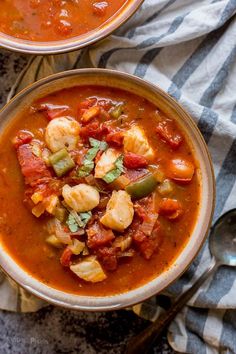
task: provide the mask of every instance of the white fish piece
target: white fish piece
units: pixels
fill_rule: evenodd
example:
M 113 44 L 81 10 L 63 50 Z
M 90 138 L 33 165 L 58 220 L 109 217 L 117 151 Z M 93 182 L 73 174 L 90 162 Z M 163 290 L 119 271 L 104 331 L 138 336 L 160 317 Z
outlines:
M 95 187 L 85 184 L 82 183 L 75 186 L 71 187 L 67 184 L 63 186 L 62 191 L 62 195 L 67 205 L 72 209 L 77 212 L 85 212 L 90 211 L 98 205 L 100 200 L 100 196 L 98 191 Z
M 143 156 L 149 160 L 153 159 L 155 154 L 151 146 L 150 145 L 143 129 L 138 126 L 134 125 L 129 130 L 125 132 L 124 139 L 124 148 L 125 152 L 132 152 L 139 155 Z
M 101 156 L 95 168 L 95 178 L 102 178 L 110 171 L 115 167 L 114 163 L 121 154 L 118 150 L 112 148 L 108 148 Z
M 107 277 L 100 264 L 96 258 L 96 256 L 90 256 L 85 258 L 83 258 L 85 259 L 76 264 L 70 266 L 71 271 L 75 273 L 78 277 L 86 281 L 94 283 L 99 282 L 100 282 L 106 279 Z
M 134 208 L 130 195 L 126 191 L 120 190 L 118 191 L 113 191 L 112 195 L 107 205 L 105 214 L 101 217 L 100 221 L 103 225 L 116 231 L 123 232 L 132 222 L 134 214 Z
M 59 117 L 61 118 L 56 118 L 50 121 L 46 128 L 45 136 L 45 140 L 48 147 L 52 152 L 56 152 L 64 148 L 71 150 L 75 149 L 78 143 L 79 139 L 80 126 L 77 121 L 69 117 Z

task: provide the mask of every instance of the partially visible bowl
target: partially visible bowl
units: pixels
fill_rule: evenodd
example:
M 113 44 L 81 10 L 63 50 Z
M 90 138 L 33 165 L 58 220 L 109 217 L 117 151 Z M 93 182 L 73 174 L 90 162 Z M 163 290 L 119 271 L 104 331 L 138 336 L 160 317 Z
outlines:
M 129 0 L 121 9 L 99 28 L 79 36 L 63 40 L 44 42 L 29 41 L 10 36 L 0 32 L 0 46 L 15 51 L 23 53 L 37 54 L 39 55 L 56 54 L 73 51 L 90 45 L 108 36 L 130 18 L 137 10 L 141 5 L 144 0 Z
M 128 292 L 112 296 L 104 296 L 100 297 L 75 295 L 54 289 L 39 281 L 22 269 L 6 251 L 2 245 L 0 245 L 0 265 L 6 273 L 20 285 L 33 294 L 51 303 L 73 309 L 92 311 L 112 310 L 126 307 L 142 301 L 160 292 L 178 278 L 187 268 L 196 256 L 204 242 L 210 226 L 214 207 L 215 189 L 214 175 L 210 156 L 207 147 L 201 134 L 196 125 L 186 111 L 174 100 L 167 94 L 158 87 L 151 84 L 134 76 L 123 73 L 110 70 L 94 69 L 83 69 L 59 73 L 38 81 L 21 92 L 6 105 L 0 113 L 0 133 L 11 122 L 15 115 L 25 108 L 30 106 L 35 99 L 61 89 L 75 86 L 92 85 L 106 86 L 113 88 L 121 88 L 145 98 L 158 106 L 163 112 L 177 120 L 179 124 L 190 140 L 195 153 L 195 157 L 198 162 L 201 173 L 200 183 L 201 189 L 200 207 L 198 217 L 192 233 L 185 247 L 174 262 L 161 275 L 144 285 Z

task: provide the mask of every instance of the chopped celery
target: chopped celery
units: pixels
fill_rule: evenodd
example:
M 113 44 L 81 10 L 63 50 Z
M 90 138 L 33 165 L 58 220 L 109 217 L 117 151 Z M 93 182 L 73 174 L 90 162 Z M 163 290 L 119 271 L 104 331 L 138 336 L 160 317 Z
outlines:
M 95 148 L 97 148 L 102 151 L 104 151 L 108 148 L 108 144 L 104 141 L 100 141 L 96 139 L 92 138 L 89 138 L 90 145 Z
M 69 171 L 75 167 L 75 164 L 73 160 L 66 149 L 65 148 L 53 154 L 49 157 L 50 164 L 51 164 L 57 176 L 60 177 L 64 175 Z
M 77 172 L 77 176 L 80 177 L 87 177 L 93 169 L 94 167 L 94 162 L 89 160 L 84 160 L 83 165 L 84 166 L 81 166 Z
M 85 177 L 89 175 L 92 170 L 93 170 L 95 165 L 93 160 L 94 160 L 99 150 L 104 151 L 106 150 L 108 146 L 106 142 L 97 140 L 98 139 L 90 138 L 89 141 L 92 148 L 90 148 L 85 156 L 83 163 L 83 167 L 82 165 L 77 172 L 77 176 L 80 177 Z

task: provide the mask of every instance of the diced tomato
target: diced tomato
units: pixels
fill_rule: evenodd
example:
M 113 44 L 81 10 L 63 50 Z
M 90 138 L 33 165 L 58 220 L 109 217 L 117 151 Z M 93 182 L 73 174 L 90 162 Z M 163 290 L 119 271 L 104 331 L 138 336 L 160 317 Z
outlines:
M 30 144 L 24 144 L 19 146 L 17 150 L 17 154 L 19 163 L 20 164 L 22 173 L 25 178 L 25 183 L 28 184 L 33 184 L 38 180 L 43 178 L 47 178 L 51 177 L 51 174 L 47 167 L 42 159 L 34 155 L 31 148 Z
M 169 219 L 177 219 L 181 214 L 182 216 L 183 211 L 181 203 L 178 200 L 169 198 L 165 198 L 163 199 L 162 199 L 159 205 L 159 214 L 168 218 Z
M 24 144 L 30 143 L 32 141 L 33 137 L 32 133 L 29 132 L 25 130 L 20 130 L 17 134 L 13 140 L 13 144 L 16 149 L 20 146 Z
M 81 138 L 82 138 L 86 141 L 91 137 L 97 139 L 102 139 L 104 135 L 108 134 L 110 132 L 110 128 L 103 124 L 99 124 L 99 122 L 95 120 L 95 121 L 92 122 L 81 128 L 80 133 Z
M 107 1 L 102 1 L 100 2 L 96 2 L 92 5 L 93 7 L 93 13 L 98 16 L 104 16 L 106 11 L 106 9 L 108 5 Z
M 51 178 L 43 178 L 41 179 L 36 180 L 30 184 L 33 187 L 31 195 L 35 192 L 39 192 L 43 197 L 44 198 L 46 198 L 52 195 L 52 194 L 60 196 L 62 184 L 61 181 Z
M 108 121 L 110 119 L 110 115 L 105 109 L 101 108 L 100 111 L 100 117 L 102 121 Z
M 45 180 L 46 185 L 44 195 L 47 196 L 51 195 L 52 194 L 60 195 L 63 182 L 62 181 L 57 179 L 58 178 L 49 178 L 47 182 L 47 184 Z M 42 178 L 41 181 L 43 182 Z
M 143 168 L 144 169 L 127 169 L 125 173 L 125 175 L 130 181 L 131 182 L 132 182 L 142 177 L 148 173 L 149 171 L 147 169 Z
M 97 101 L 96 98 L 89 98 L 79 103 L 79 109 L 87 109 L 93 106 L 96 102 Z
M 106 142 L 111 145 L 114 145 L 116 147 L 122 147 L 124 138 L 124 133 L 121 131 L 112 131 L 114 132 L 110 132 L 106 137 Z
M 68 106 L 64 105 L 56 105 L 47 103 L 45 104 L 40 104 L 39 106 L 33 107 L 36 111 L 44 113 L 44 114 L 49 121 L 53 120 L 54 119 L 66 115 L 64 114 L 68 114 L 70 112 L 70 108 Z
M 151 235 L 149 236 L 145 235 L 139 228 L 133 235 L 133 239 L 136 246 L 145 259 L 149 259 L 152 257 L 153 253 L 157 251 L 161 244 L 163 240 L 163 233 L 159 222 L 156 222 L 156 223 L 153 230 Z
M 134 207 L 135 213 L 139 218 L 142 222 L 142 224 L 138 226 L 140 227 L 139 228 L 144 234 L 149 235 L 151 234 L 154 227 L 156 223 L 158 215 L 157 211 L 155 210 L 153 197 L 151 194 L 151 196 L 144 198 L 140 199 L 140 200 L 135 202 Z
M 134 205 L 134 210 L 136 214 L 142 222 L 143 221 L 148 220 L 148 214 L 145 208 L 137 202 Z
M 99 206 L 98 204 L 97 209 L 102 210 L 106 209 L 106 207 L 110 199 L 110 196 L 108 195 L 103 195 L 100 197 Z
M 115 237 L 111 229 L 105 229 L 100 223 L 96 222 L 87 230 L 88 240 L 87 244 L 89 248 L 96 248 L 109 244 L 111 240 L 113 240 Z
M 104 248 L 99 248 L 97 252 L 98 259 L 100 260 L 104 268 L 109 271 L 113 271 L 117 269 L 118 264 L 117 260 L 116 249 L 111 247 L 102 247 Z
M 66 226 L 63 226 L 63 230 L 67 233 L 70 233 L 70 229 Z
M 71 264 L 71 259 L 73 254 L 70 248 L 68 247 L 66 247 L 63 252 L 60 258 L 60 262 L 63 267 L 69 267 Z
M 81 128 L 80 133 L 81 138 L 85 139 L 83 140 L 88 140 L 89 137 L 94 137 L 94 139 L 97 135 L 99 130 L 99 126 L 100 126 L 98 121 L 95 121 L 87 125 L 86 126 Z
M 48 120 L 50 120 L 50 121 L 61 116 L 63 116 L 63 114 L 68 110 L 64 109 L 55 109 L 53 110 L 47 110 L 46 113 Z
M 183 139 L 182 135 L 178 132 L 174 121 L 170 120 L 164 120 L 166 121 L 159 122 L 156 127 L 156 131 L 161 138 L 167 143 L 168 143 L 171 148 L 175 150 L 176 149 L 180 146 L 183 140 Z
M 56 24 L 55 28 L 59 34 L 63 35 L 65 36 L 70 34 L 73 30 L 72 24 L 66 20 L 64 19 L 59 19 L 57 22 L 57 26 Z
M 185 159 L 174 159 L 169 162 L 168 167 L 168 177 L 177 182 L 182 183 L 187 183 L 191 182 L 192 179 L 194 174 L 195 168 L 193 164 L 189 161 L 183 160 Z
M 136 244 L 140 244 L 146 240 L 147 236 L 139 229 L 133 234 L 133 240 L 134 240 Z
M 107 99 L 98 99 L 97 104 L 106 111 L 109 111 L 112 106 L 112 104 L 111 100 Z
M 129 152 L 124 155 L 124 166 L 130 169 L 143 168 L 147 166 L 148 164 L 148 162 L 145 157 Z
M 82 165 L 86 154 L 88 150 L 88 148 L 83 147 L 80 149 L 75 151 L 73 156 L 73 151 L 70 151 L 70 153 L 71 157 L 75 160 L 78 165 L 80 166 Z

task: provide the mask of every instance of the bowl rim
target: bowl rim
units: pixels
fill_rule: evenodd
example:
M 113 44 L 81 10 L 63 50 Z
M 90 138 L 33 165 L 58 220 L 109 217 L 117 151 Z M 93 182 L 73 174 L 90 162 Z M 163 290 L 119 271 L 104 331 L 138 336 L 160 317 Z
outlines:
M 128 2 L 124 4 L 120 10 L 112 16 L 103 24 L 98 28 L 79 36 L 72 37 L 64 40 L 52 41 L 44 42 L 19 39 L 13 36 L 8 35 L 0 31 L 0 46 L 6 49 L 16 52 L 27 54 L 47 55 L 54 54 L 60 54 L 82 49 L 91 45 L 99 41 L 104 39 L 129 20 L 134 14 L 141 6 L 144 0 L 128 0 Z
M 167 283 L 163 280 L 164 285 L 157 289 L 154 286 L 145 296 L 145 292 L 149 284 L 162 277 L 163 273 L 166 273 L 175 266 L 171 264 L 168 270 L 141 286 L 130 291 L 115 295 L 103 296 L 95 296 L 77 295 L 61 291 L 48 286 L 35 278 L 17 264 L 17 262 L 5 251 L 3 246 L 0 243 L 0 269 L 12 279 L 20 286 L 37 297 L 50 303 L 58 306 L 75 310 L 90 311 L 88 312 L 99 311 L 108 311 L 120 309 L 135 305 L 159 293 L 179 279 L 181 275 L 185 272 L 201 250 L 209 232 L 214 212 L 216 191 L 213 164 L 207 145 L 199 129 L 193 119 L 185 109 L 174 99 L 157 85 L 135 76 L 121 71 L 106 69 L 87 68 L 85 69 L 78 69 L 66 71 L 54 74 L 41 79 L 25 88 L 12 98 L 0 111 L 0 119 L 4 112 L 10 109 L 13 104 L 21 98 L 25 98 L 30 92 L 51 82 L 75 76 L 86 75 L 102 76 L 107 75 L 114 78 L 114 76 L 124 80 L 130 80 L 136 85 L 140 85 L 147 90 L 160 95 L 166 99 L 176 108 L 180 109 L 185 116 L 201 142 L 201 146 L 206 155 L 206 163 L 210 173 L 208 186 L 209 184 L 212 194 L 210 197 L 211 201 L 211 209 L 209 214 L 204 232 L 201 237 L 201 241 L 195 249 L 189 260 L 182 268 L 176 271 L 177 275 L 172 280 Z M 142 295 L 138 295 L 134 298 L 134 293 L 143 290 Z M 182 255 L 188 244 L 188 242 L 177 257 Z M 55 297 L 48 294 L 57 293 Z M 77 299 L 75 304 L 71 299 Z M 64 300 L 60 295 L 63 295 Z

